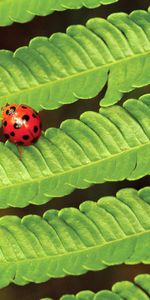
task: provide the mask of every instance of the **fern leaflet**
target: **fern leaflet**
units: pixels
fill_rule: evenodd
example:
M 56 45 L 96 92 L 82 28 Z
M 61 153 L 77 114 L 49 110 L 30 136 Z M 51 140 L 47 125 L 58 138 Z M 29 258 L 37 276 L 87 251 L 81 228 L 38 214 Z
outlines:
M 0 3 L 0 26 L 6 26 L 12 24 L 13 22 L 17 22 L 24 23 L 29 21 L 33 19 L 35 15 L 41 16 L 45 16 L 52 13 L 54 11 L 62 11 L 68 9 L 78 9 L 84 6 L 88 8 L 95 8 L 101 5 L 101 4 L 105 5 L 117 2 L 119 0 L 74 0 L 46 0 L 43 6 L 43 0 L 32 0 L 28 1 L 22 0 L 1 0 Z
M 0 218 L 0 287 L 6 286 L 11 282 L 21 285 L 31 282 L 43 282 L 52 277 L 62 277 L 66 275 L 77 275 L 85 273 L 88 270 L 100 270 L 112 265 L 116 265 L 124 263 L 129 264 L 136 264 L 141 262 L 149 264 L 150 260 L 149 241 L 150 243 L 150 186 L 139 191 L 132 189 L 124 189 L 119 191 L 115 197 L 103 197 L 97 203 L 90 201 L 82 203 L 79 210 L 75 208 L 65 208 L 60 211 L 54 210 L 47 211 L 42 218 L 36 215 L 31 215 L 25 216 L 22 220 L 16 216 L 6 216 Z
M 69 27 L 66 34 L 62 33 L 53 34 L 49 39 L 45 37 L 38 37 L 33 39 L 30 43 L 29 47 L 23 47 L 19 49 L 13 54 L 11 51 L 0 50 L 0 101 L 2 106 L 7 102 L 12 103 L 16 102 L 21 103 L 25 103 L 39 110 L 43 108 L 50 109 L 54 109 L 66 104 L 74 102 L 81 97 L 82 99 L 95 97 L 108 81 L 108 88 L 105 97 L 100 104 L 107 106 L 114 104 L 121 98 L 123 93 L 145 85 L 150 83 L 149 69 L 150 67 L 150 12 L 140 10 L 133 12 L 129 15 L 122 13 L 118 13 L 110 15 L 107 20 L 98 18 L 90 19 L 85 26 L 76 25 Z
M 135 180 L 144 176 L 150 174 L 150 96 L 148 95 L 138 101 L 133 99 L 129 100 L 124 103 L 124 107 L 114 106 L 107 108 L 101 108 L 100 113 L 92 112 L 86 112 L 80 116 L 80 120 L 67 120 L 61 124 L 60 128 L 50 128 L 46 132 L 34 146 L 24 147 L 23 157 L 22 161 L 18 160 L 19 156 L 16 146 L 10 143 L 0 143 L 0 207 L 3 208 L 10 206 L 24 207 L 30 203 L 38 205 L 47 202 L 50 198 L 63 196 L 69 194 L 76 188 L 84 189 L 95 183 L 102 183 L 108 181 Z
M 124 299 L 128 300 L 132 300 L 133 298 L 139 300 L 149 300 L 150 298 L 150 275 L 148 274 L 141 274 L 137 276 L 136 276 L 133 283 L 129 281 L 124 281 L 115 283 L 112 288 L 112 291 L 109 291 L 105 290 L 95 293 L 91 291 L 87 290 L 88 291 L 82 291 L 75 295 L 65 295 L 60 298 L 60 300 L 124 300 Z M 40 300 L 53 300 L 49 298 L 48 298 L 44 298 Z

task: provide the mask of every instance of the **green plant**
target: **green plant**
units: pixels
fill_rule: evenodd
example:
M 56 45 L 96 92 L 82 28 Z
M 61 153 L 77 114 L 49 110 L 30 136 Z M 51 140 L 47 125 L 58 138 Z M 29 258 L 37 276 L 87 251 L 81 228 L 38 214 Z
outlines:
M 53 12 L 54 11 L 62 11 L 66 9 L 78 9 L 84 6 L 90 8 L 94 8 L 100 6 L 101 4 L 105 5 L 117 2 L 119 0 L 85 0 L 84 2 L 81 0 L 48 0 L 43 4 L 43 0 L 38 0 L 40 1 L 34 0 L 28 1 L 20 0 L 19 2 L 16 0 L 1 0 L 0 5 L 0 26 L 4 26 L 9 25 L 14 22 L 18 22 L 23 23 L 32 20 L 35 15 L 44 16 L 49 14 Z
M 148 274 L 140 274 L 142 275 L 138 275 L 134 280 L 134 283 L 127 281 L 119 282 L 113 285 L 112 290 L 113 291 L 106 291 L 108 290 L 101 291 L 97 293 L 94 293 L 90 291 L 84 291 L 80 292 L 76 295 L 65 295 L 59 300 L 88 300 L 86 299 L 93 300 L 108 300 L 110 299 L 115 300 L 132 299 L 132 298 L 134 294 L 135 299 L 143 299 L 148 300 L 150 295 L 150 275 Z M 43 298 L 45 299 L 40 299 L 43 300 L 53 300 L 49 298 Z
M 150 12 L 142 11 L 134 11 L 129 15 L 122 13 L 118 13 L 110 15 L 107 20 L 99 18 L 95 18 L 88 21 L 85 27 L 80 25 L 70 26 L 67 30 L 66 34 L 62 33 L 53 34 L 49 39 L 45 37 L 39 37 L 35 38 L 30 42 L 29 47 L 23 47 L 18 49 L 14 54 L 9 51 L 0 51 L 0 59 L 2 63 L 1 67 L 2 77 L 0 96 L 2 104 L 7 101 L 11 102 L 15 99 L 19 104 L 24 98 L 26 103 L 33 106 L 39 110 L 43 108 L 50 109 L 54 109 L 66 104 L 74 102 L 80 98 L 91 98 L 97 95 L 108 80 L 108 88 L 105 96 L 101 103 L 104 106 L 108 106 L 117 102 L 121 97 L 124 92 L 132 91 L 136 87 L 140 87 L 150 83 L 150 78 L 148 74 L 150 63 L 150 35 L 149 31 L 150 21 Z M 78 60 L 78 65 L 75 64 Z
M 1 106 L 7 102 L 26 103 L 39 111 L 43 109 L 53 110 L 65 104 L 70 104 L 82 98 L 88 99 L 94 97 L 103 89 L 104 85 L 108 82 L 106 94 L 100 102 L 101 107 L 99 112 L 89 111 L 84 112 L 79 119 L 66 120 L 57 128 L 48 128 L 36 144 L 24 149 L 23 157 L 21 161 L 15 145 L 9 142 L 0 143 L 0 208 L 17 207 L 22 208 L 32 204 L 40 205 L 46 203 L 53 198 L 68 195 L 75 189 L 85 189 L 94 184 L 115 181 L 136 180 L 150 174 L 150 94 L 146 94 L 138 99 L 133 98 L 127 100 L 121 105 L 113 105 L 121 99 L 123 94 L 150 83 L 149 69 L 150 63 L 150 8 L 148 11 L 136 10 L 130 14 L 120 13 L 111 14 L 106 20 L 101 18 L 94 18 L 88 21 L 86 26 L 74 25 L 68 28 L 66 34 L 62 33 L 53 34 L 50 38 L 42 37 L 33 38 L 28 47 L 21 47 L 13 53 L 6 50 L 0 50 L 0 94 Z M 131 188 L 122 189 L 114 196 L 103 197 L 96 203 L 92 201 L 83 202 L 78 209 L 74 208 L 64 208 L 60 210 L 51 209 L 45 212 L 43 217 L 36 215 L 27 215 L 22 218 L 15 216 L 5 216 L 0 218 L 0 287 L 3 288 L 12 282 L 19 285 L 24 285 L 30 282 L 40 283 L 52 278 L 84 274 L 89 270 L 93 271 L 105 269 L 109 266 L 124 264 L 150 264 L 150 186 L 138 190 Z M 29 21 L 36 15 L 44 16 L 55 11 L 62 11 L 66 9 L 78 9 L 82 7 L 92 8 L 115 2 L 118 0 L 88 0 L 84 1 L 50 0 L 44 4 L 43 0 L 26 2 L 22 0 L 0 0 L 0 26 L 10 25 L 14 21 L 23 23 Z M 122 299 L 133 300 L 132 295 L 138 300 L 150 299 L 150 274 L 136 276 L 134 284 L 128 282 L 118 283 L 112 288 L 112 292 L 106 291 L 95 293 L 89 291 L 81 292 L 77 295 L 63 296 L 61 300 L 81 299 L 85 300 Z M 6 9 L 9 3 L 10 8 Z
M 1 278 L 1 287 L 8 285 L 11 282 L 21 285 L 31 282 L 43 282 L 51 277 L 62 277 L 66 275 L 77 275 L 85 273 L 88 270 L 100 270 L 109 266 L 123 263 L 130 264 L 135 264 L 140 262 L 149 263 L 149 251 L 148 247 L 149 243 L 150 211 L 150 188 L 148 187 L 138 192 L 132 189 L 126 189 L 119 191 L 115 197 L 105 197 L 99 200 L 97 204 L 91 201 L 82 203 L 79 210 L 72 208 L 66 208 L 59 211 L 55 210 L 50 210 L 46 212 L 42 218 L 36 215 L 31 215 L 25 216 L 22 220 L 15 216 L 5 216 L 0 219 L 1 233 L 3 240 L 2 251 L 5 255 L 1 260 L 0 270 Z

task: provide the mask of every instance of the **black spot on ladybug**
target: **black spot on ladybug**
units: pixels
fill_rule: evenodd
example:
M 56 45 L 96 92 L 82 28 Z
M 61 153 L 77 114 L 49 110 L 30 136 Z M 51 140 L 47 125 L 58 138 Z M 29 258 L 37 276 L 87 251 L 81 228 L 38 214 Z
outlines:
M 27 106 L 22 105 L 21 107 L 24 109 L 27 109 Z
M 37 125 L 36 127 L 35 125 L 33 131 L 34 129 L 34 133 L 37 133 L 38 129 Z
M 24 144 L 24 142 L 20 141 L 16 143 L 16 145 L 21 146 L 25 145 Z
M 36 118 L 36 114 L 34 112 L 32 115 L 33 118 Z
M 28 140 L 29 139 L 29 135 L 25 135 L 22 137 L 24 140 Z
M 9 139 L 9 134 L 6 134 L 4 135 L 6 139 Z
M 24 115 L 22 118 L 22 120 L 28 122 L 30 118 L 28 115 Z
M 7 121 L 4 121 L 3 124 L 6 128 L 7 125 Z
M 21 124 L 22 126 L 21 122 L 16 121 L 14 124 L 14 128 L 17 129 L 21 128 Z
M 6 114 L 8 115 L 9 114 L 9 110 L 6 110 Z
M 40 129 L 42 129 L 42 123 L 40 123 Z
M 15 134 L 13 131 L 10 133 L 10 137 L 11 135 L 12 137 L 16 135 Z
M 33 138 L 32 143 L 33 144 L 37 142 L 38 138 Z

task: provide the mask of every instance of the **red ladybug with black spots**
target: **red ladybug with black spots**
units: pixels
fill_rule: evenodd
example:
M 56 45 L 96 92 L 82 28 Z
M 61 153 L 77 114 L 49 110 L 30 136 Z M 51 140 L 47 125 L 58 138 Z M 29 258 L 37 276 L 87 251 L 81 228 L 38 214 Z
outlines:
M 4 136 L 10 141 L 17 145 L 18 146 L 28 146 L 35 143 L 39 138 L 41 134 L 42 126 L 41 120 L 39 114 L 29 106 L 22 104 L 20 105 L 16 104 L 12 104 L 10 105 L 8 104 L 4 107 L 2 107 L 2 127 Z

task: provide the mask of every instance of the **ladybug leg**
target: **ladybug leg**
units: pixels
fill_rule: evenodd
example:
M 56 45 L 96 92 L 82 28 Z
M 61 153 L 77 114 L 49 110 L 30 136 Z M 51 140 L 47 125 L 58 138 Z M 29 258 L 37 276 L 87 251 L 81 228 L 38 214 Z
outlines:
M 19 159 L 22 160 L 23 152 L 23 148 L 22 150 L 21 146 L 17 145 L 17 147 L 19 154 Z

